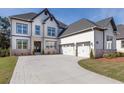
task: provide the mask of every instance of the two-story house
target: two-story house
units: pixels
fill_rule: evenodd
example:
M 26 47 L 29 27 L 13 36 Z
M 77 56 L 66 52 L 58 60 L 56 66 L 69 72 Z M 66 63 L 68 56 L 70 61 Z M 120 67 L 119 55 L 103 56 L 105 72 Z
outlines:
M 101 20 L 97 22 L 94 22 L 87 19 L 82 19 L 71 24 L 67 26 L 63 23 L 57 20 L 48 10 L 49 9 L 44 9 L 43 11 L 37 14 L 36 13 L 32 13 L 22 14 L 9 17 L 11 18 L 11 54 L 14 55 L 33 54 L 44 54 L 42 53 L 49 54 L 60 53 L 64 55 L 70 55 L 84 57 L 90 57 L 90 54 L 91 50 L 92 50 L 95 57 L 100 57 L 106 52 L 116 51 L 116 29 L 117 31 L 116 25 L 114 21 L 113 17 L 108 18 Z
M 16 15 L 10 17 L 11 23 L 11 54 L 14 55 L 18 55 L 33 54 L 39 54 L 46 53 L 44 54 L 55 53 L 59 53 L 59 43 L 58 36 L 61 31 L 66 28 L 66 25 L 63 23 L 57 20 L 56 19 L 48 10 L 49 9 L 44 9 L 44 10 L 37 14 L 35 13 L 28 13 L 24 14 Z

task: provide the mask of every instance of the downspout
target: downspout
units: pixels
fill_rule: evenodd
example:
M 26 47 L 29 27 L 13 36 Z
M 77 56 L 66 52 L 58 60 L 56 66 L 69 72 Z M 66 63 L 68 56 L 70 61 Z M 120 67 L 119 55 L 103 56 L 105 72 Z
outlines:
M 93 42 L 91 42 L 92 44 L 92 48 L 90 44 L 90 50 L 94 51 L 93 52 L 94 57 L 96 57 L 96 53 L 95 44 L 96 44 L 95 37 L 95 31 L 93 27 L 91 28 L 94 33 L 94 41 L 94 45 L 93 43 Z M 93 46 L 94 46 L 94 50 L 93 47 Z
M 32 46 L 32 21 L 31 23 L 31 32 L 30 43 L 30 50 L 31 54 L 34 54 L 32 53 L 34 50 L 32 52 L 33 47 Z
M 104 42 L 105 40 L 104 41 L 105 37 L 104 39 L 105 34 L 103 30 L 103 51 L 104 49 Z
M 12 19 L 10 18 L 11 29 L 10 32 L 10 56 L 12 56 Z
M 45 44 L 44 38 L 44 34 L 45 26 L 44 28 L 45 24 L 44 26 L 45 23 L 43 23 L 43 38 L 42 36 L 43 42 L 43 54 L 45 54 L 45 49 L 44 44 L 45 46 L 44 42 Z

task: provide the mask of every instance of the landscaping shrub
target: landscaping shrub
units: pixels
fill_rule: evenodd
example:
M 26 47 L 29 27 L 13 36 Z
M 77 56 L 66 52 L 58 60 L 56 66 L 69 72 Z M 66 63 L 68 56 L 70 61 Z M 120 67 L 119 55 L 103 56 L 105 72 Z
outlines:
M 10 53 L 9 49 L 0 49 L 0 57 L 5 57 L 10 55 Z
M 113 58 L 118 57 L 118 54 L 116 52 L 112 53 L 104 54 L 107 55 L 103 57 L 107 58 Z
M 120 51 L 120 57 L 124 57 L 124 53 L 121 53 Z
M 118 52 L 112 52 L 114 53 L 103 54 L 103 57 L 106 58 L 113 58 L 120 57 L 124 57 L 124 53 Z
M 117 52 L 116 55 L 117 57 L 121 57 L 121 53 L 119 52 Z
M 103 54 L 104 59 L 105 58 L 108 58 L 109 54 Z
M 94 59 L 96 57 L 94 57 L 92 49 L 91 48 L 90 55 L 90 59 Z

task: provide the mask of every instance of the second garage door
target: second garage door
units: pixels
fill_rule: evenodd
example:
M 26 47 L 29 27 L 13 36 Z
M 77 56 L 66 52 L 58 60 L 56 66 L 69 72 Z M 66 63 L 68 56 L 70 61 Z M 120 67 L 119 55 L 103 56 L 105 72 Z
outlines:
M 90 56 L 90 43 L 88 42 L 85 42 L 77 44 L 77 56 L 80 57 L 84 57 L 89 58 Z

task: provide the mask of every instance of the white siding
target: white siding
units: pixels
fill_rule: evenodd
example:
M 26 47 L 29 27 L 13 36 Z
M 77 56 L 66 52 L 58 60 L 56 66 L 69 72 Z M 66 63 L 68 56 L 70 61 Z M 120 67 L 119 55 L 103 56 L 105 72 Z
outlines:
M 74 43 L 75 44 L 79 42 L 85 42 L 90 41 L 92 44 L 91 48 L 95 49 L 94 48 L 94 31 L 89 31 L 87 32 L 86 32 L 78 34 L 72 36 L 64 37 L 66 38 L 61 38 L 60 43 L 61 41 L 61 45 L 62 44 Z
M 117 50 L 118 52 L 124 52 L 124 48 L 121 47 L 121 42 L 122 40 L 116 40 L 116 45 L 117 45 L 116 47 L 117 47 Z M 123 39 L 124 40 L 124 39 Z

